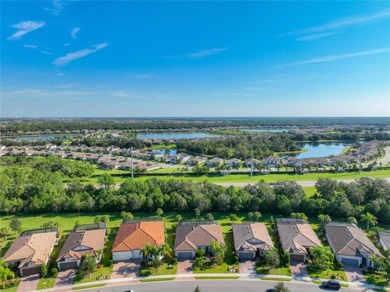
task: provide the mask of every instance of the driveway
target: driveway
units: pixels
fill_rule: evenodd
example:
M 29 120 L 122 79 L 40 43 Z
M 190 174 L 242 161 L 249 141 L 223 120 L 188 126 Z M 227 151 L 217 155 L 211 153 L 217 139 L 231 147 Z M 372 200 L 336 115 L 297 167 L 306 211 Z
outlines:
M 74 269 L 71 269 L 67 270 L 59 271 L 55 284 L 55 287 L 61 287 L 73 284 L 76 273 L 76 270 Z
M 366 282 L 362 273 L 362 271 L 359 267 L 350 265 L 344 265 L 343 268 L 345 272 L 347 278 L 349 282 L 356 283 L 361 283 L 365 284 Z
M 20 280 L 21 280 L 17 290 L 19 292 L 35 291 L 39 280 L 39 275 L 30 275 L 32 276 L 21 277 Z
M 290 265 L 290 269 L 292 274 L 294 277 L 294 278 L 301 279 L 304 277 L 308 277 L 308 273 L 306 268 L 306 264 L 303 262 L 298 262 L 292 261 Z
M 249 261 L 241 262 L 239 264 L 239 269 L 241 274 L 256 274 L 255 262 L 253 261 L 247 260 Z
M 117 279 L 127 277 L 131 278 L 135 278 L 138 277 L 140 269 L 140 265 L 141 261 L 139 260 L 134 260 L 132 261 L 118 262 L 114 263 L 113 270 L 112 269 L 111 279 Z
M 178 261 L 177 274 L 187 274 L 192 275 L 193 273 L 192 264 L 193 266 L 193 261 L 191 260 L 180 260 Z

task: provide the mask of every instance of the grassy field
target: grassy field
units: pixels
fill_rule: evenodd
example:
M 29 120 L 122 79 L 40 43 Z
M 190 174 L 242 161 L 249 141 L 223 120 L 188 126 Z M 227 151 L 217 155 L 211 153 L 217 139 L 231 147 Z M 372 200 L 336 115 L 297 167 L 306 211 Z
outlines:
M 289 267 L 282 268 L 270 269 L 269 267 L 263 266 L 258 266 L 260 265 L 256 266 L 256 273 L 259 274 L 279 275 L 291 276 L 291 272 Z
M 164 275 L 177 274 L 177 264 L 173 265 L 172 264 L 172 268 L 168 268 L 168 266 L 165 262 L 164 264 L 157 268 L 151 267 L 141 267 L 139 275 L 142 276 L 149 276 Z
M 328 270 L 317 273 L 318 272 L 308 272 L 310 277 L 314 278 L 327 279 L 331 279 L 333 275 L 334 276 L 335 276 L 337 280 L 345 281 L 349 281 L 348 280 L 345 273 L 343 269 L 333 270 L 330 269 Z
M 293 279 L 291 278 L 278 277 L 264 276 L 266 277 L 261 277 L 260 280 L 264 280 L 277 281 L 290 281 Z
M 168 281 L 174 280 L 176 278 L 174 277 L 167 277 L 165 278 L 158 278 L 146 279 L 142 279 L 139 281 L 143 283 L 152 282 Z
M 80 280 L 75 280 L 73 284 L 78 284 L 91 282 L 99 280 L 109 279 L 111 275 L 112 269 L 112 267 L 100 267 L 102 268 L 98 269 L 89 276 L 91 277 L 87 277 Z
M 106 285 L 107 284 L 90 284 L 92 285 L 88 285 L 80 287 L 74 287 L 71 289 L 76 290 L 82 290 L 94 288 L 102 287 Z
M 53 288 L 55 284 L 56 278 L 58 277 L 50 277 L 46 278 L 40 278 L 37 286 L 37 290 Z
M 221 279 L 219 280 L 228 279 L 239 279 L 239 276 L 195 276 L 194 278 L 198 280 L 216 280 Z

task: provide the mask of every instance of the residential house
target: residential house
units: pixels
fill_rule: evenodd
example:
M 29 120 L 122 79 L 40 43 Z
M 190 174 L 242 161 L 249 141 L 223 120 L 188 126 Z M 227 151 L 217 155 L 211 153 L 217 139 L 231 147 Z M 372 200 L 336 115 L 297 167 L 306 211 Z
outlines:
M 220 166 L 223 162 L 224 160 L 221 158 L 216 157 L 206 161 L 206 165 L 210 167 L 216 167 Z
M 384 251 L 386 251 L 390 249 L 390 230 L 383 230 L 385 231 L 380 231 L 378 232 L 379 242 L 382 247 Z
M 191 259 L 195 257 L 195 254 L 198 249 L 202 249 L 206 251 L 206 253 L 213 252 L 210 246 L 213 241 L 218 241 L 224 246 L 225 244 L 221 229 L 217 222 L 211 221 L 205 221 L 203 222 L 180 222 L 176 229 L 176 234 L 174 248 L 175 256 L 179 259 Z
M 323 246 L 315 233 L 311 227 L 305 220 L 292 218 L 280 218 L 276 219 L 277 229 L 281 244 L 284 251 L 290 253 L 290 259 L 294 261 L 304 261 L 309 254 L 309 249 L 313 247 L 318 247 Z
M 102 223 L 97 224 L 85 225 L 80 225 L 76 226 L 72 232 L 68 236 L 56 260 L 59 271 L 79 267 L 83 259 L 88 255 L 96 259 L 96 262 L 100 262 L 102 255 L 104 247 L 106 231 L 106 226 Z
M 360 228 L 355 225 L 356 224 L 336 222 L 330 222 L 325 225 L 326 238 L 334 253 L 338 261 L 343 264 L 357 266 L 363 265 L 369 267 L 373 267 L 373 263 L 371 259 L 372 255 L 381 256 L 380 252 Z
M 265 252 L 273 250 L 274 246 L 270 236 L 266 227 L 264 223 L 243 223 L 239 224 L 233 224 L 232 226 L 234 242 L 234 247 L 236 254 L 240 260 L 253 260 L 257 256 L 264 256 Z
M 246 166 L 250 168 L 252 167 L 253 164 L 253 169 L 257 167 L 257 166 L 260 162 L 259 160 L 252 158 L 248 159 L 246 159 L 245 162 Z
M 232 158 L 232 159 L 227 160 L 227 162 L 226 162 L 229 167 L 234 168 L 239 168 L 241 164 L 241 160 L 236 158 Z
M 140 221 L 134 220 L 125 220 L 120 226 L 112 248 L 112 253 L 113 261 L 124 261 L 134 259 L 143 259 L 142 249 L 145 249 L 146 244 L 160 246 L 164 245 L 165 241 L 164 222 L 160 219 L 151 221 L 145 220 Z
M 21 276 L 26 276 L 40 273 L 42 265 L 47 264 L 51 253 L 55 244 L 58 242 L 58 230 L 54 228 L 48 229 L 31 230 L 23 232 L 12 244 L 3 257 L 3 260 L 9 264 L 9 266 L 16 268 L 19 270 Z
M 270 168 L 277 168 L 279 164 L 279 158 L 273 155 L 269 155 L 271 156 L 268 156 L 264 158 L 263 159 L 263 164 Z

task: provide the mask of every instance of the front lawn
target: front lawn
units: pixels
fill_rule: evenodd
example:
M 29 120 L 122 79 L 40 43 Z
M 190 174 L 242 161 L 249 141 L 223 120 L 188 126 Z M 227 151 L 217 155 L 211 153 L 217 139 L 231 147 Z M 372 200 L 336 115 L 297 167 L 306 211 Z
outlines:
M 107 284 L 91 284 L 93 285 L 88 285 L 80 287 L 74 287 L 71 289 L 76 290 L 81 290 L 94 288 L 101 287 L 105 286 Z
M 269 267 L 262 265 L 256 265 L 256 272 L 257 274 L 276 275 L 280 275 L 291 276 L 291 272 L 289 267 L 284 268 L 286 267 L 271 269 Z
M 308 273 L 311 278 L 330 279 L 334 279 L 344 281 L 348 281 L 348 280 L 345 273 L 343 269 L 329 269 L 324 271 L 318 272 L 312 272 L 308 271 Z
M 172 268 L 169 268 L 167 263 L 164 263 L 164 264 L 156 268 L 152 267 L 148 267 L 145 265 L 141 264 L 141 267 L 139 275 L 142 276 L 151 276 L 162 275 L 177 274 L 177 264 L 172 265 Z
M 293 278 L 276 277 L 264 276 L 266 277 L 261 277 L 260 280 L 264 280 L 277 281 L 291 281 L 292 279 Z
M 84 283 L 93 282 L 95 281 L 109 279 L 111 275 L 112 269 L 112 267 L 100 267 L 102 268 L 98 269 L 89 276 L 82 279 L 78 279 L 77 277 L 77 275 L 73 284 L 77 284 Z
M 194 277 L 195 279 L 200 280 L 214 280 L 223 279 L 221 280 L 226 279 L 224 280 L 229 279 L 239 279 L 239 276 L 198 276 Z
M 57 276 L 54 277 L 40 278 L 37 286 L 37 290 L 43 289 L 47 289 L 52 288 L 54 287 Z
M 379 286 L 385 286 L 390 287 L 390 283 L 386 280 L 384 273 L 374 273 L 372 274 L 365 274 L 365 276 L 364 276 L 368 284 Z
M 201 274 L 208 273 L 231 273 L 229 268 L 230 266 L 224 262 L 224 263 L 218 266 L 218 265 L 216 266 L 203 269 L 195 268 L 193 269 L 193 273 L 197 273 Z
M 168 277 L 164 278 L 159 278 L 145 279 L 141 279 L 140 282 L 144 283 L 149 282 L 153 282 L 166 281 L 170 281 L 176 279 L 173 277 Z

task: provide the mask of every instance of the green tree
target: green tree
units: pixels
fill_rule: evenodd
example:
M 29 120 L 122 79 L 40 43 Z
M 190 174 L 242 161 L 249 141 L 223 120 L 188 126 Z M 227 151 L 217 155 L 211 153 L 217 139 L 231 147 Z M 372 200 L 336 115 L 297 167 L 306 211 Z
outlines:
M 211 261 L 214 263 L 221 264 L 223 261 L 225 257 L 226 253 L 226 246 L 222 245 L 219 241 L 213 240 L 211 244 L 210 245 L 213 256 L 212 255 Z
M 157 208 L 159 209 L 156 209 L 156 216 L 157 214 L 160 218 L 163 213 L 164 213 L 162 209 L 161 208 Z
M 17 217 L 13 217 L 10 222 L 9 227 L 15 232 L 20 232 L 22 228 L 22 224 L 21 220 Z
M 253 212 L 249 212 L 248 215 L 249 221 L 252 221 L 254 216 L 254 213 Z
M 319 216 L 318 214 L 318 219 L 321 223 L 323 226 L 330 222 L 331 222 L 331 217 L 328 215 L 320 214 Z
M 230 214 L 230 220 L 234 222 L 239 221 L 239 216 L 238 218 L 237 214 Z
M 275 292 L 290 292 L 290 291 L 285 285 L 283 282 L 279 282 L 275 285 L 274 286 Z
M 176 221 L 179 222 L 183 220 L 183 217 L 179 214 L 177 215 L 176 216 Z
M 195 290 L 193 291 L 196 292 L 201 292 L 200 288 L 198 287 L 200 286 L 196 286 Z
M 4 238 L 5 242 L 7 240 L 8 236 L 12 235 L 13 232 L 12 232 L 11 228 L 7 227 L 3 227 L 5 228 L 1 228 L 0 231 L 0 236 Z
M 41 227 L 44 228 L 59 228 L 60 224 L 58 221 L 50 220 L 49 221 L 42 224 Z
M 0 279 L 3 290 L 6 286 L 8 282 L 8 280 L 13 279 L 15 276 L 14 272 L 9 268 L 7 263 L 0 258 Z
M 98 183 L 102 186 L 107 190 L 111 188 L 115 184 L 115 180 L 114 179 L 110 174 L 105 173 L 98 178 Z
M 48 272 L 48 268 L 46 264 L 43 264 L 41 267 L 40 271 L 40 275 L 42 278 L 46 277 Z
M 195 211 L 196 220 L 198 220 L 201 213 L 200 209 L 199 208 L 195 208 L 194 213 Z
M 82 262 L 82 263 L 79 270 L 79 275 L 83 278 L 87 276 L 90 277 L 91 274 L 95 271 L 97 267 L 96 260 L 92 257 L 90 255 L 86 255 L 86 256 Z
M 134 215 L 130 212 L 122 211 L 120 214 L 123 219 L 133 219 L 134 217 Z
M 314 271 L 324 271 L 328 269 L 332 268 L 334 260 L 334 255 L 331 250 L 332 249 L 328 246 L 325 246 L 321 247 L 315 247 L 311 249 L 312 257 L 312 262 L 308 264 L 308 269 Z
M 362 214 L 361 216 L 361 220 L 367 224 L 366 230 L 368 231 L 370 228 L 370 224 L 373 225 L 377 224 L 377 220 L 376 216 L 375 216 L 372 214 L 368 212 L 366 214 Z
M 209 221 L 213 221 L 214 219 L 213 215 L 211 213 L 207 213 L 206 216 L 206 220 Z
M 294 213 L 294 212 L 290 214 L 291 219 L 292 218 L 301 219 L 307 221 L 308 219 L 308 217 L 303 213 Z
M 273 250 L 269 251 L 268 250 L 265 254 L 265 261 L 268 266 L 272 268 L 271 269 L 277 268 L 280 264 L 280 259 L 277 251 Z
M 352 217 L 348 217 L 348 219 L 349 223 L 354 224 L 355 224 L 356 226 L 357 222 L 356 218 L 351 216 Z
M 253 214 L 253 215 L 257 222 L 262 216 L 262 215 L 259 211 L 255 211 Z

